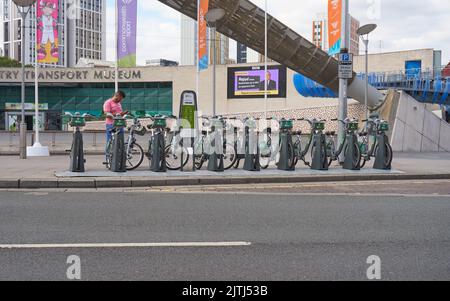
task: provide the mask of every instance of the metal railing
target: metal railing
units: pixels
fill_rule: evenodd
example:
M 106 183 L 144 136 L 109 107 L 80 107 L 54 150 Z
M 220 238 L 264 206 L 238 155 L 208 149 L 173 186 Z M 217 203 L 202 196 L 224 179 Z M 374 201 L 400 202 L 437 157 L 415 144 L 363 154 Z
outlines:
M 394 89 L 398 89 L 403 90 L 409 93 L 419 101 L 444 105 L 450 105 L 450 67 L 444 66 L 435 68 L 429 69 L 411 69 L 393 72 L 383 72 L 369 73 L 368 78 L 369 84 L 381 90 Z M 365 73 L 358 73 L 357 76 L 361 79 L 365 78 Z

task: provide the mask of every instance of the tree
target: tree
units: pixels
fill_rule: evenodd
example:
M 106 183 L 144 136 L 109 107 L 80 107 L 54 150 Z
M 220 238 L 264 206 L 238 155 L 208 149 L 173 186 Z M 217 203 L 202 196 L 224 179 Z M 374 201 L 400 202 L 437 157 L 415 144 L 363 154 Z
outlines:
M 0 57 L 0 67 L 21 67 L 21 63 L 16 60 L 11 59 L 7 57 Z

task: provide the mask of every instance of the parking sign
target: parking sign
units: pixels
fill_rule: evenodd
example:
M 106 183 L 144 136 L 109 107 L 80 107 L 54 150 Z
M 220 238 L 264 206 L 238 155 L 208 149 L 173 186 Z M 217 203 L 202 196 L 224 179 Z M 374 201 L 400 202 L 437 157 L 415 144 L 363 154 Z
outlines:
M 339 78 L 344 79 L 352 79 L 353 77 L 353 54 L 349 53 L 340 53 L 339 56 Z

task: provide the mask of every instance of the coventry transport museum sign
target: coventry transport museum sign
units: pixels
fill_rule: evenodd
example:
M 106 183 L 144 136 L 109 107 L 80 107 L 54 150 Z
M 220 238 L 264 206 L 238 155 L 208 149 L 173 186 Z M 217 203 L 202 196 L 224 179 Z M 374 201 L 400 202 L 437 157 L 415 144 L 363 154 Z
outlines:
M 80 70 L 72 69 L 63 69 L 59 70 L 43 70 L 39 72 L 38 80 L 46 82 L 59 81 L 59 82 L 70 81 L 110 81 L 115 79 L 115 72 L 111 70 L 94 70 L 96 69 L 88 70 L 84 69 Z M 21 74 L 20 70 L 11 70 L 0 70 L 0 80 L 11 81 L 21 81 Z M 119 80 L 139 80 L 143 78 L 140 70 L 121 70 L 119 73 Z M 35 72 L 30 70 L 25 70 L 25 81 L 35 80 Z

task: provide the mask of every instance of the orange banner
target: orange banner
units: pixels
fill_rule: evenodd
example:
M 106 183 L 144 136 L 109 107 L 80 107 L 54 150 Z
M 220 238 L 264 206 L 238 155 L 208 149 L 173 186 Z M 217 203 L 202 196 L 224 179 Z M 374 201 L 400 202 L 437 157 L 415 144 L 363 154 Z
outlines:
M 198 67 L 199 71 L 203 70 L 208 68 L 208 60 L 209 62 L 207 47 L 207 23 L 205 17 L 209 9 L 209 0 L 198 0 L 198 40 L 197 38 L 198 44 Z
M 332 55 L 336 54 L 340 52 L 341 44 L 341 39 L 342 17 L 342 0 L 328 0 L 328 21 L 329 43 L 329 54 Z

